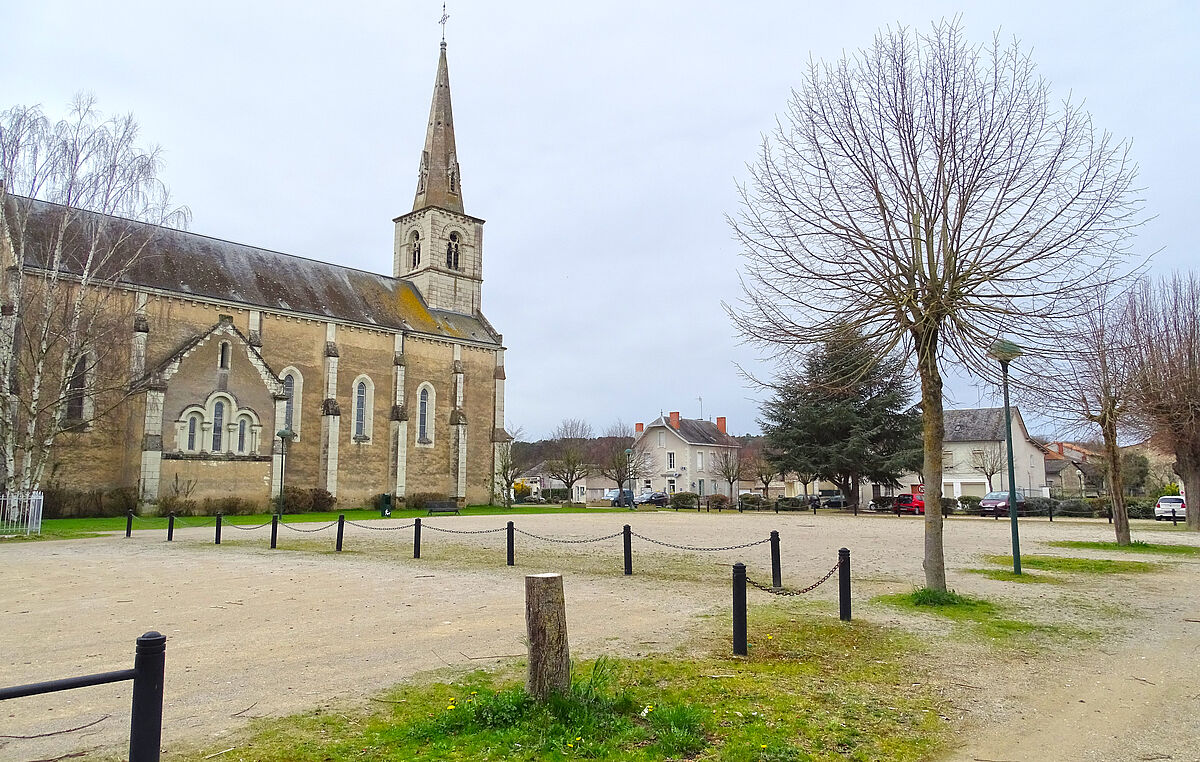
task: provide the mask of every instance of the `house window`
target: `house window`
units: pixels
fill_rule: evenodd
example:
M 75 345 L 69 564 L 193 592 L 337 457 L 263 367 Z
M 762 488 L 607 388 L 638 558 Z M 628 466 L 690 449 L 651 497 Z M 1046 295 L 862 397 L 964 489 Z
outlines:
M 665 432 L 660 431 L 658 434 L 658 448 L 665 448 Z
M 213 412 L 212 447 L 211 452 L 222 452 L 224 422 L 225 418 L 225 402 L 218 400 L 214 403 Z
M 219 346 L 219 368 L 227 371 L 230 367 L 231 349 L 231 344 L 228 342 L 221 342 Z
M 643 479 L 643 491 L 651 491 L 652 487 L 651 479 Z
M 704 454 L 701 450 L 696 453 L 696 467 L 697 471 L 704 471 Z
M 943 452 L 943 468 L 953 468 L 955 464 L 954 451 L 947 450 Z
M 427 447 L 432 446 L 435 438 L 435 428 L 432 421 L 436 410 L 436 395 L 432 385 L 426 382 L 419 387 L 418 396 L 417 435 L 417 445 Z
M 410 238 L 410 249 L 411 269 L 415 269 L 420 265 L 421 259 L 421 245 L 419 232 L 413 231 Z
M 459 270 L 460 248 L 460 240 L 458 232 L 451 232 L 449 238 L 446 250 L 446 267 L 450 269 Z
M 80 421 L 84 420 L 85 394 L 88 365 L 88 359 L 85 354 L 78 359 L 68 382 L 65 417 L 71 421 Z
M 667 494 L 675 494 L 676 490 L 676 481 L 673 477 L 667 480 Z
M 374 385 L 369 376 L 361 375 L 355 381 L 353 386 L 354 392 L 354 440 L 361 442 L 370 441 L 373 428 L 373 399 Z
M 675 457 L 675 452 L 669 451 L 666 455 L 666 466 L 667 470 L 674 470 L 676 462 Z
M 705 480 L 701 479 L 698 482 L 698 496 L 704 496 L 705 492 L 704 481 Z

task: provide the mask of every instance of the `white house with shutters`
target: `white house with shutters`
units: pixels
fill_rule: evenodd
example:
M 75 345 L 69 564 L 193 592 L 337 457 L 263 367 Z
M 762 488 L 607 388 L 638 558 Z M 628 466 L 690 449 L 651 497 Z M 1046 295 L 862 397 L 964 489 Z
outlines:
M 691 492 L 704 496 L 715 494 L 730 495 L 730 485 L 719 472 L 719 464 L 724 457 L 738 457 L 740 442 L 727 434 L 725 417 L 717 417 L 715 421 L 681 418 L 678 411 L 660 417 L 648 424 L 637 423 L 635 427 L 636 447 L 647 453 L 650 464 L 649 472 L 640 476 L 635 483 L 634 492 L 661 491 L 670 494 L 678 492 Z

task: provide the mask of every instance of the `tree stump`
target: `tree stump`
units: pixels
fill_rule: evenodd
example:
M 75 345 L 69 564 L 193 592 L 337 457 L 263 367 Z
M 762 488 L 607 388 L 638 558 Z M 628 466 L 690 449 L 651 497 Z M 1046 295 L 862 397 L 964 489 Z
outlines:
M 570 668 L 564 592 L 562 578 L 560 574 L 538 574 L 525 576 L 526 613 L 528 644 L 528 671 L 526 687 L 529 694 L 538 700 L 544 700 L 552 693 L 566 693 L 570 686 Z

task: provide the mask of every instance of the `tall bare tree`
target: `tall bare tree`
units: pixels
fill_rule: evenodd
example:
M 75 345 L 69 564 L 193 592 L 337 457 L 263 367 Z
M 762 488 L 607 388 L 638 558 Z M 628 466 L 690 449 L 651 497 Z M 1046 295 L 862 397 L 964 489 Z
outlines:
M 53 125 L 38 107 L 14 107 L 0 113 L 0 299 L 0 411 L 0 440 L 6 489 L 25 492 L 41 485 L 54 445 L 64 433 L 83 430 L 101 420 L 127 397 L 132 369 L 128 340 L 135 304 L 131 293 L 119 286 L 157 233 L 158 227 L 186 225 L 188 210 L 172 206 L 166 187 L 159 181 L 160 149 L 138 147 L 138 125 L 130 115 L 102 120 L 92 97 L 77 96 L 67 117 Z
M 989 493 L 994 490 L 993 478 L 1006 468 L 1007 462 L 1006 454 L 999 443 L 992 443 L 972 453 L 971 467 L 984 475 L 987 481 Z
M 1176 458 L 1174 468 L 1185 486 L 1187 525 L 1189 530 L 1200 531 L 1200 278 L 1194 271 L 1140 282 L 1132 297 L 1131 324 L 1137 347 L 1135 399 L 1137 413 L 1148 427 L 1169 442 Z
M 719 475 L 729 484 L 731 500 L 736 500 L 738 496 L 737 491 L 737 485 L 743 477 L 744 466 L 738 449 L 724 448 L 716 453 L 713 465 L 715 472 Z
M 563 482 L 566 487 L 569 502 L 574 500 L 574 485 L 580 480 L 588 476 L 592 468 L 589 447 L 593 434 L 591 427 L 587 422 L 577 419 L 563 419 L 551 435 L 551 457 L 546 460 L 546 471 L 552 477 Z
M 764 499 L 769 499 L 769 486 L 778 474 L 778 470 L 772 462 L 766 458 L 760 448 L 751 448 L 744 456 L 744 466 L 755 480 L 761 487 Z
M 500 489 L 503 503 L 506 508 L 511 506 L 516 482 L 533 464 L 532 449 L 523 445 L 524 429 L 510 424 L 505 428 L 509 434 L 509 440 L 496 444 L 496 486 Z
M 880 32 L 871 46 L 830 64 L 813 62 L 773 134 L 765 136 L 748 184 L 741 187 L 742 211 L 731 223 L 745 256 L 744 296 L 738 308 L 728 308 L 741 334 L 773 352 L 831 341 L 846 323 L 860 330 L 880 357 L 902 346 L 920 378 L 926 500 L 936 506 L 942 497 L 943 369 L 948 361 L 993 378 L 997 371 L 984 357 L 992 341 L 1010 331 L 1028 345 L 1046 320 L 1079 313 L 1079 295 L 1113 276 L 1141 212 L 1133 184 L 1136 173 L 1125 144 L 1095 130 L 1087 113 L 1071 100 L 1056 107 L 1048 86 L 1019 42 L 972 45 L 957 22 L 941 21 L 925 33 L 899 27 Z M 925 518 L 924 572 L 928 588 L 946 589 L 942 512 L 928 511 Z
M 650 473 L 652 465 L 651 453 L 639 446 L 631 427 L 621 421 L 617 421 L 608 427 L 602 436 L 594 441 L 592 455 L 595 473 L 616 483 L 622 505 L 625 501 L 626 482 L 630 485 L 628 489 L 632 492 L 632 482 L 639 477 Z

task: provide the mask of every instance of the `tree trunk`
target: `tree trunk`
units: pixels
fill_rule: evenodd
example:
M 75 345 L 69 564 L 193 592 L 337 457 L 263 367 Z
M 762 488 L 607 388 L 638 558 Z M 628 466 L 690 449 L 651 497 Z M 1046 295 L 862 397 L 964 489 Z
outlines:
M 1184 487 L 1184 491 L 1187 508 L 1186 509 L 1187 529 L 1193 531 L 1200 531 L 1200 449 L 1195 450 L 1185 449 L 1181 445 L 1176 452 L 1176 459 L 1175 470 L 1179 474 Z M 1187 443 L 1179 443 L 1185 447 Z
M 528 668 L 526 691 L 537 700 L 545 700 L 552 694 L 565 694 L 570 688 L 570 668 L 564 593 L 562 578 L 560 574 L 539 574 L 525 576 L 526 615 L 528 644 Z
M 1121 546 L 1128 546 L 1131 542 L 1130 528 L 1122 481 L 1120 457 L 1117 440 L 1115 416 L 1106 416 L 1101 427 L 1104 441 L 1104 449 L 1109 471 L 1109 498 L 1117 544 Z
M 941 508 L 943 467 L 944 421 L 942 378 L 937 363 L 937 342 L 935 336 L 916 334 L 916 342 L 918 356 L 917 363 L 921 383 L 923 427 L 923 449 L 924 461 L 922 475 L 925 487 L 925 536 L 923 565 L 927 588 L 942 591 L 947 589 L 945 569 L 943 534 L 943 517 Z

